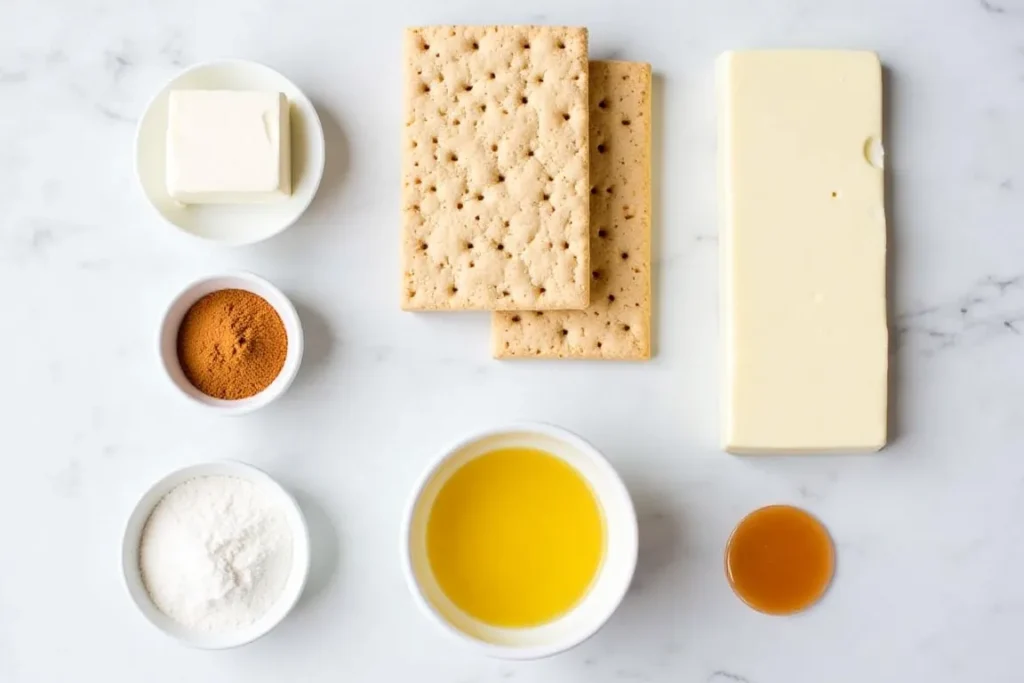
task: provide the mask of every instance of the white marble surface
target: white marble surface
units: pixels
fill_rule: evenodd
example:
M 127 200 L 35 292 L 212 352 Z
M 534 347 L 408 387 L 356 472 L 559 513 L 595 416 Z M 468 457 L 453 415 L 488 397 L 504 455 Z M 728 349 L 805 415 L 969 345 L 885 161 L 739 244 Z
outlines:
M 69 681 L 306 681 L 842 683 L 1021 681 L 1024 597 L 1024 0 L 784 0 L 655 1 L 519 0 L 502 8 L 473 0 L 374 2 L 234 0 L 1 0 L 0 7 L 0 348 L 4 362 L 0 407 L 0 682 Z M 646 365 L 500 364 L 489 359 L 484 315 L 405 315 L 396 308 L 401 29 L 405 24 L 545 22 L 589 25 L 593 55 L 652 61 L 656 71 L 657 359 Z M 878 456 L 739 459 L 718 452 L 713 59 L 722 49 L 754 46 L 830 46 L 876 48 L 889 68 L 887 151 L 891 192 L 896 440 Z M 442 637 L 417 613 L 401 580 L 397 553 L 400 510 L 414 478 L 438 447 L 465 431 L 514 417 L 540 418 L 577 430 L 607 452 L 632 489 L 641 520 L 641 557 L 635 586 L 607 627 L 579 649 L 544 662 L 513 664 L 485 660 Z M 233 652 L 184 650 L 143 623 L 121 587 L 117 559 L 121 530 L 133 502 L 154 479 L 179 465 L 221 456 L 240 458 L 266 468 L 297 492 L 315 531 L 312 582 L 297 611 L 266 639 Z M 305 220 L 287 233 L 255 248 L 211 249 L 165 230 L 133 185 L 131 152 L 134 124 L 150 95 L 181 66 L 222 55 L 262 60 L 292 77 L 318 104 L 329 138 L 325 185 Z M 199 412 L 172 393 L 157 363 L 154 343 L 159 313 L 175 291 L 193 276 L 236 266 L 262 273 L 293 295 L 307 328 L 308 355 L 295 387 L 280 403 L 249 417 L 227 420 Z M 747 510 L 773 501 L 803 504 L 827 521 L 838 544 L 839 572 L 833 589 L 819 608 L 795 619 L 773 619 L 749 611 L 732 596 L 722 574 L 721 550 L 731 527 Z

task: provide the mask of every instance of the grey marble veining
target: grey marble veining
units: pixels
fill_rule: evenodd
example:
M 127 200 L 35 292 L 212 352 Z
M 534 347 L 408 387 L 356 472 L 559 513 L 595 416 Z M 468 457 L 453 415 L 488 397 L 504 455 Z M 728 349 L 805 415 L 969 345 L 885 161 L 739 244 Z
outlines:
M 10 0 L 0 4 L 0 351 L 6 363 L 0 400 L 0 539 L 0 681 L 375 681 L 472 682 L 937 683 L 1021 681 L 1018 639 L 1024 624 L 1024 243 L 1024 2 L 1020 0 L 721 0 L 717 2 L 524 0 L 508 7 L 463 0 L 274 3 L 267 0 Z M 403 315 L 396 304 L 401 28 L 407 24 L 548 22 L 588 25 L 593 56 L 651 61 L 655 70 L 656 360 L 644 365 L 500 364 L 490 360 L 486 316 Z M 761 46 L 861 47 L 878 50 L 886 66 L 894 442 L 876 456 L 738 459 L 717 450 L 717 272 L 713 60 L 724 49 Z M 401 511 L 414 480 L 437 449 L 466 431 L 513 418 L 543 419 L 578 431 L 608 453 L 634 495 L 641 526 L 641 551 L 635 583 L 620 610 L 597 636 L 570 653 L 536 664 L 487 661 L 442 637 L 418 614 L 403 585 L 396 549 Z M 133 503 L 150 482 L 179 465 L 221 457 L 241 458 L 271 471 L 295 492 L 309 519 L 315 550 L 309 588 L 292 617 L 265 639 L 235 652 L 186 651 L 152 631 L 129 603 L 116 569 L 120 532 Z M 301 223 L 268 243 L 236 250 L 211 249 L 171 233 L 143 202 L 131 171 L 134 124 L 161 83 L 190 62 L 232 56 L 264 61 L 292 77 L 317 104 L 327 133 L 329 159 L 322 191 Z M 253 269 L 283 287 L 298 306 L 308 336 L 305 363 L 289 395 L 264 412 L 231 421 L 208 416 L 177 399 L 161 375 L 154 347 L 159 315 L 175 291 L 195 275 L 235 268 Z M 824 603 L 801 617 L 778 620 L 754 614 L 731 595 L 722 573 L 722 548 L 733 525 L 746 511 L 774 501 L 802 504 L 826 521 L 835 537 L 840 571 Z

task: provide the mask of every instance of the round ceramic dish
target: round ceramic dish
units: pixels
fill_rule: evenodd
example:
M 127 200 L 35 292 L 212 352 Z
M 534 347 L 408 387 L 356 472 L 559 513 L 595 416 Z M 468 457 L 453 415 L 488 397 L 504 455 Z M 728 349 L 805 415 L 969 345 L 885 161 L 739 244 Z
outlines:
M 138 125 L 135 146 L 135 168 L 142 190 L 149 202 L 167 223 L 187 234 L 221 244 L 240 245 L 261 241 L 279 233 L 295 222 L 310 204 L 320 184 L 325 164 L 325 142 L 321 123 L 313 105 L 296 85 L 279 73 L 261 64 L 240 60 L 224 60 L 198 64 L 187 68 L 170 80 L 150 102 Z M 166 143 L 168 98 L 170 91 L 184 89 L 264 90 L 283 92 L 290 101 L 292 171 L 292 195 L 283 201 L 251 204 L 227 205 L 184 205 L 171 198 L 166 189 Z
M 628 491 L 613 468 L 596 449 L 578 436 L 556 427 L 540 424 L 518 424 L 471 435 L 442 452 L 418 482 L 406 512 L 402 534 L 402 558 L 408 585 L 416 601 L 428 617 L 445 631 L 490 656 L 507 659 L 536 659 L 562 652 L 586 640 L 604 624 L 621 602 L 631 582 L 637 559 L 638 537 L 636 517 Z M 537 627 L 518 629 L 498 628 L 482 623 L 466 614 L 448 599 L 432 574 L 426 547 L 426 529 L 431 508 L 442 486 L 453 473 L 470 460 L 493 450 L 507 447 L 527 447 L 541 449 L 566 461 L 585 477 L 595 493 L 604 514 L 606 538 L 605 555 L 597 576 L 587 595 L 571 611 L 554 621 Z
M 267 405 L 285 392 L 297 374 L 303 353 L 303 332 L 297 312 L 286 296 L 271 283 L 255 275 L 242 272 L 236 272 L 208 277 L 191 283 L 171 302 L 162 321 L 159 334 L 159 352 L 163 367 L 174 386 L 186 397 L 198 404 L 226 415 L 236 415 L 251 412 Z M 234 400 L 219 399 L 206 395 L 190 383 L 181 368 L 177 353 L 177 336 L 180 325 L 186 313 L 203 296 L 223 289 L 242 289 L 258 295 L 267 301 L 280 315 L 287 335 L 288 347 L 285 362 L 279 374 L 269 386 L 261 392 L 249 398 Z
M 121 564 L 126 587 L 130 596 L 145 618 L 163 632 L 189 646 L 206 649 L 225 649 L 249 643 L 264 635 L 281 622 L 295 605 L 304 588 L 308 575 L 310 559 L 310 546 L 308 530 L 301 510 L 290 494 L 267 474 L 257 468 L 238 462 L 225 461 L 196 465 L 175 471 L 158 481 L 144 494 L 129 518 L 123 538 Z M 142 533 L 152 511 L 162 498 L 178 485 L 192 478 L 213 475 L 238 477 L 251 482 L 263 490 L 284 513 L 291 532 L 293 543 L 291 572 L 278 600 L 263 617 L 247 628 L 225 633 L 210 633 L 189 629 L 171 619 L 157 608 L 150 598 L 142 579 L 139 563 L 140 544 Z

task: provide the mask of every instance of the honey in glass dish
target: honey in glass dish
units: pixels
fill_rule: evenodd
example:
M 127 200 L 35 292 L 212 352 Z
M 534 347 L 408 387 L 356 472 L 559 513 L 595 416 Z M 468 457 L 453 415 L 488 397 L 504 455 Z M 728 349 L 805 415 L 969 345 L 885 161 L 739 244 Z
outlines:
M 754 609 L 770 615 L 785 615 L 800 612 L 815 604 L 825 593 L 833 577 L 835 560 L 832 541 L 824 525 L 805 510 L 785 505 L 773 505 L 756 510 L 748 515 L 737 525 L 727 544 L 725 561 L 727 578 L 736 595 Z

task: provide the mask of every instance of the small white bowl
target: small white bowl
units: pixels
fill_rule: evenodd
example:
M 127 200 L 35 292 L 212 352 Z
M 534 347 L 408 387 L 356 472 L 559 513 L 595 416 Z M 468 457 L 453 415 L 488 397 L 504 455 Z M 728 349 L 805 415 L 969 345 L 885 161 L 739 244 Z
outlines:
M 171 302 L 162 320 L 159 335 L 159 351 L 163 366 L 172 383 L 184 396 L 201 405 L 227 415 L 238 415 L 248 413 L 265 406 L 283 394 L 291 384 L 297 374 L 303 354 L 303 332 L 298 314 L 289 299 L 276 287 L 267 281 L 253 274 L 242 272 L 234 272 L 204 278 L 191 283 Z M 193 304 L 205 295 L 224 289 L 241 289 L 257 294 L 268 302 L 280 316 L 287 334 L 288 348 L 284 364 L 279 374 L 269 386 L 261 392 L 249 398 L 233 400 L 226 400 L 208 396 L 191 384 L 182 370 L 177 353 L 177 334 L 183 318 Z
M 627 489 L 608 461 L 590 444 L 566 430 L 544 424 L 526 423 L 475 433 L 443 451 L 418 482 L 406 512 L 402 533 L 402 560 L 407 583 L 416 601 L 425 614 L 446 632 L 489 656 L 505 659 L 526 660 L 547 657 L 572 648 L 596 633 L 615 611 L 625 595 L 632 579 L 637 560 L 638 534 L 635 512 Z M 426 528 L 432 506 L 440 490 L 451 475 L 469 461 L 490 451 L 509 447 L 537 448 L 563 459 L 585 477 L 595 493 L 604 515 L 605 527 L 605 553 L 602 565 L 589 591 L 576 607 L 554 621 L 536 627 L 516 629 L 494 627 L 480 622 L 459 609 L 443 592 L 432 573 L 426 546 Z
M 128 593 L 145 618 L 159 629 L 186 645 L 206 649 L 224 649 L 238 646 L 254 641 L 267 633 L 283 620 L 297 602 L 305 586 L 310 566 L 310 545 L 308 529 L 301 509 L 289 493 L 266 473 L 247 464 L 230 461 L 194 465 L 172 472 L 155 483 L 143 496 L 129 517 L 122 544 L 122 571 Z M 217 475 L 237 477 L 251 482 L 264 491 L 284 513 L 292 536 L 292 568 L 281 594 L 269 611 L 249 627 L 236 631 L 221 633 L 211 633 L 190 629 L 173 620 L 158 609 L 151 599 L 143 581 L 139 564 L 139 557 L 142 532 L 155 506 L 175 487 L 192 478 Z
M 171 79 L 150 102 L 138 125 L 135 144 L 135 168 L 142 190 L 149 202 L 167 223 L 192 236 L 227 245 L 240 245 L 254 243 L 276 235 L 294 223 L 309 206 L 320 184 L 325 164 L 325 141 L 321 122 L 312 103 L 295 84 L 273 69 L 257 63 L 243 60 L 223 60 L 198 64 L 187 68 Z M 288 97 L 291 107 L 292 195 L 283 201 L 240 205 L 185 205 L 173 199 L 166 189 L 166 140 L 168 99 L 170 91 L 182 89 L 266 90 L 282 92 Z

